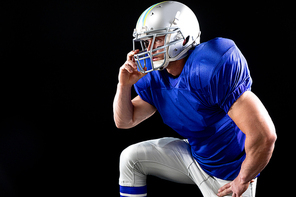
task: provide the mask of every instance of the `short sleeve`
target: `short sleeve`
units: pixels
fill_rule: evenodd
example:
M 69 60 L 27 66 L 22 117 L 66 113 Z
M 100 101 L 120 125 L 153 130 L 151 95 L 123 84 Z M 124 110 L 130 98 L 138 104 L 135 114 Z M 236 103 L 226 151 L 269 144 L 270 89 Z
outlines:
M 154 106 L 154 104 L 152 98 L 150 87 L 149 78 L 149 74 L 148 74 L 142 78 L 135 84 L 134 83 L 134 88 L 137 93 L 141 98 L 143 100 Z
M 211 100 L 227 113 L 235 101 L 246 91 L 251 90 L 252 81 L 246 60 L 242 54 L 236 46 L 233 46 L 228 52 L 222 59 L 217 69 L 212 78 L 211 83 Z

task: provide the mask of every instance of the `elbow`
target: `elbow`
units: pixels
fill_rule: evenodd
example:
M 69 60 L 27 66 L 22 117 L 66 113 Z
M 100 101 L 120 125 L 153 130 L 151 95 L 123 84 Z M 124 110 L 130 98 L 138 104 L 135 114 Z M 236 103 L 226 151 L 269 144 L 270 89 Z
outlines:
M 126 121 L 122 119 L 118 116 L 116 116 L 115 113 L 113 117 L 116 128 L 121 129 L 130 129 L 132 127 L 129 121 Z
M 132 128 L 125 125 L 121 124 L 116 124 L 115 122 L 115 126 L 119 129 L 129 129 Z
M 115 126 L 119 129 L 129 129 L 133 127 L 134 126 L 132 126 L 129 124 L 128 124 L 118 121 L 115 120 Z
M 269 133 L 265 138 L 265 144 L 268 146 L 272 146 L 272 147 L 274 146 L 277 139 L 277 135 L 274 127 L 272 130 L 271 129 Z
M 271 134 L 267 136 L 266 136 L 262 144 L 261 150 L 263 151 L 263 150 L 271 154 L 272 154 L 275 148 L 275 143 L 277 139 L 277 135 L 274 133 L 275 134 Z
M 267 141 L 269 142 L 267 143 L 274 145 L 277 139 L 277 137 L 276 133 L 274 133 L 269 136 Z

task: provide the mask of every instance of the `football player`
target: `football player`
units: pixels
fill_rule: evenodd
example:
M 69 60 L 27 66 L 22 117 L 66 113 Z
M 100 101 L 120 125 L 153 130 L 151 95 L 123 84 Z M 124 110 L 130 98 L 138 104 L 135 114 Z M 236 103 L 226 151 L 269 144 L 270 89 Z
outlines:
M 277 138 L 274 125 L 266 109 L 258 98 L 251 90 L 252 81 L 246 59 L 232 40 L 223 38 L 216 38 L 200 44 L 200 30 L 198 21 L 194 13 L 184 4 L 173 1 L 168 1 L 155 4 L 144 11 L 138 20 L 134 32 L 134 50 L 128 53 L 126 62 L 119 68 L 119 80 L 113 106 L 115 123 L 118 128 L 125 129 L 134 127 L 158 111 L 165 123 L 181 135 L 185 139 L 165 138 L 150 140 L 131 145 L 122 152 L 120 158 L 120 195 L 142 197 L 147 195 L 146 179 L 147 175 L 152 175 L 175 182 L 197 185 L 205 197 L 221 196 L 246 197 L 255 197 L 257 177 L 268 163 L 273 153 L 275 142 Z M 133 85 L 138 95 L 131 100 L 131 89 Z

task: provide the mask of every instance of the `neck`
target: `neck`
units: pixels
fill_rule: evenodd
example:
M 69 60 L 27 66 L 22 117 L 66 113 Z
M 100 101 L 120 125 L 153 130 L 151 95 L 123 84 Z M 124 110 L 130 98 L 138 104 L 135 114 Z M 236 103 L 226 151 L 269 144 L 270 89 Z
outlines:
M 174 61 L 169 63 L 169 64 L 166 69 L 168 73 L 176 77 L 180 75 L 187 60 L 187 58 L 182 58 L 184 59 Z

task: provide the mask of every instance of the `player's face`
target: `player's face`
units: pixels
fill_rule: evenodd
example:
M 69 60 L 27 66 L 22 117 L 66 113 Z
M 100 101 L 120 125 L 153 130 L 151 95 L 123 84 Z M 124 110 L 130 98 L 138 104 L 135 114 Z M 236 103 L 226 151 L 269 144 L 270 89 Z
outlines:
M 155 40 L 154 44 L 153 49 L 155 49 L 164 45 L 165 40 L 165 36 L 158 36 L 160 37 L 156 37 Z M 153 56 L 153 61 L 156 61 L 164 59 L 164 55 L 163 53 L 156 56 Z M 147 44 L 148 46 L 147 50 L 149 51 L 151 48 L 152 43 L 152 39 L 148 39 L 150 40 L 147 40 Z M 154 54 L 164 51 L 164 49 L 160 49 L 158 50 L 153 52 L 153 54 Z

